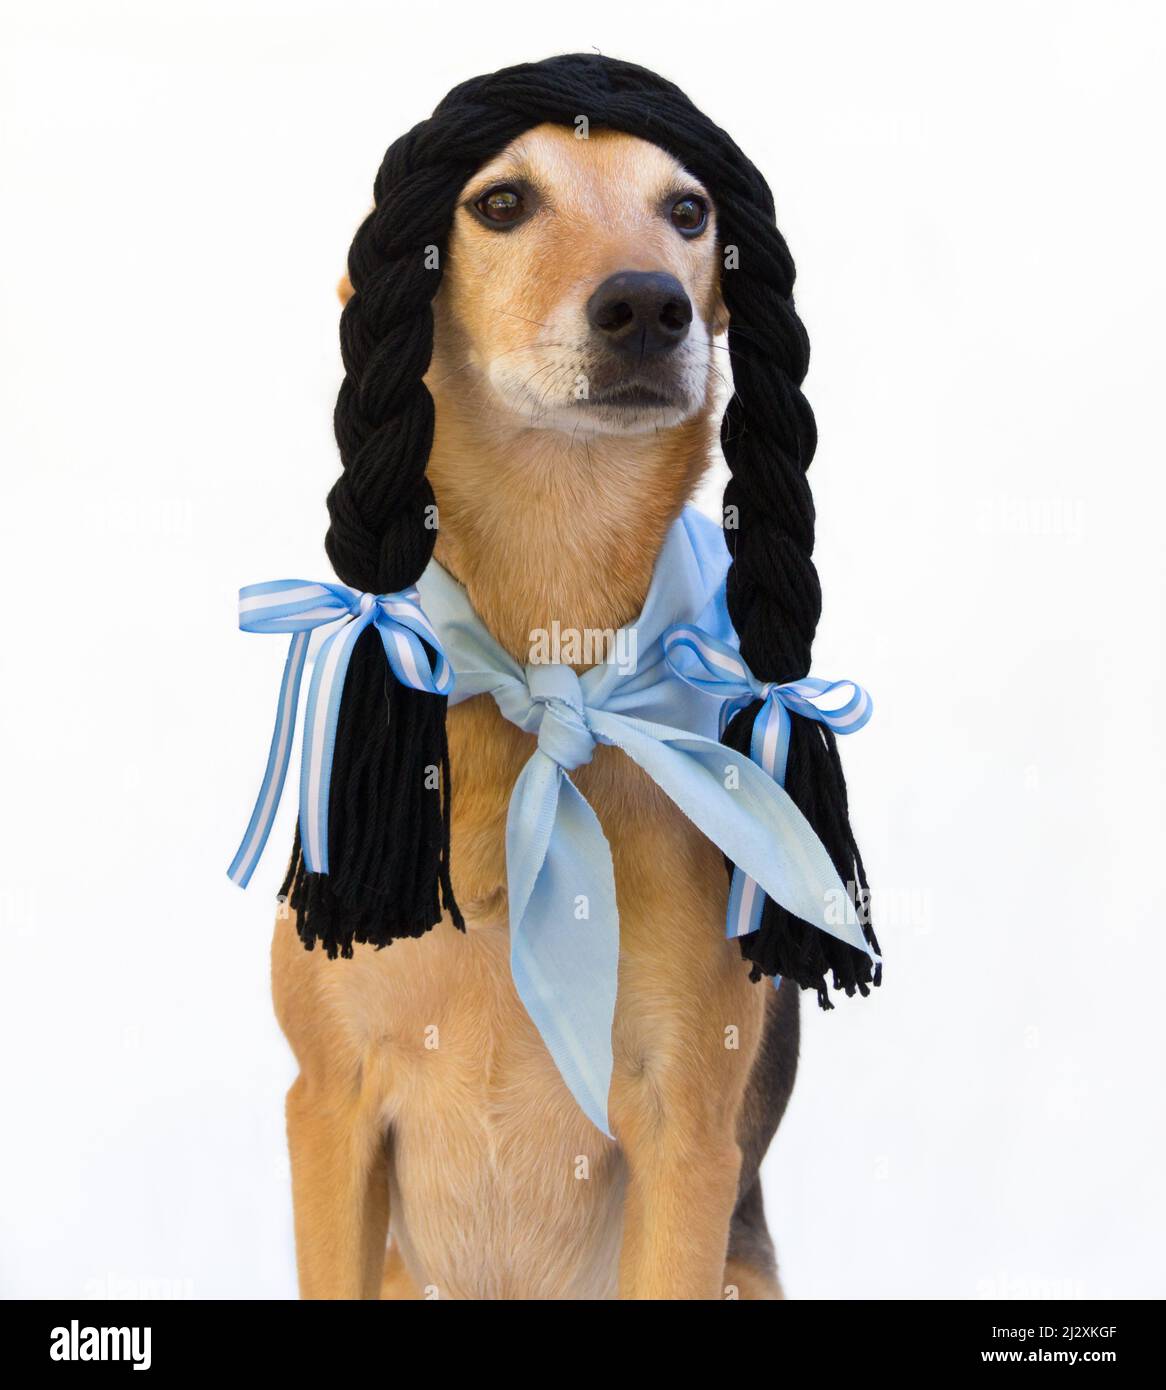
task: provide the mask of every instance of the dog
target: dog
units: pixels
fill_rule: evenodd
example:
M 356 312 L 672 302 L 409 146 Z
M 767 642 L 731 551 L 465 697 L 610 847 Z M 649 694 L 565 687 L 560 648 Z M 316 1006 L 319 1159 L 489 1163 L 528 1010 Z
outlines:
M 605 745 L 571 775 L 598 816 L 614 856 L 621 939 L 610 1114 L 614 1145 L 579 1111 L 514 990 L 508 956 L 505 833 L 508 798 L 535 739 L 505 720 L 489 697 L 451 707 L 447 720 L 453 784 L 452 868 L 466 934 L 444 919 L 429 934 L 336 962 L 302 948 L 289 915 L 276 920 L 272 988 L 277 1017 L 300 1066 L 287 1100 L 299 1287 L 304 1298 L 613 1299 L 781 1298 L 758 1172 L 794 1084 L 798 1044 L 798 991 L 756 985 L 724 928 L 728 880 L 721 854 L 622 752 Z M 663 539 L 710 463 L 725 314 L 720 293 L 715 207 L 706 190 L 662 149 L 628 135 L 543 125 L 525 133 L 465 185 L 446 252 L 427 380 L 437 420 L 428 471 L 441 517 L 435 557 L 461 583 L 488 630 L 517 661 L 526 663 L 536 630 L 616 630 L 638 616 Z

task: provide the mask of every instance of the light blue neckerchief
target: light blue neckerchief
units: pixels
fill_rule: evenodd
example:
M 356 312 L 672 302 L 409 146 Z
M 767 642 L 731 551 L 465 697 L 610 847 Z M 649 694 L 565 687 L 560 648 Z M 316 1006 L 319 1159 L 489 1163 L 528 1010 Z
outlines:
M 724 606 L 724 577 L 729 563 L 720 529 L 689 507 L 670 530 L 659 555 L 642 614 L 631 627 L 637 654 L 634 671 L 625 675 L 611 662 L 577 675 L 567 665 L 519 665 L 484 628 L 461 585 L 434 562 L 418 582 L 422 603 L 457 677 L 451 704 L 488 693 L 508 720 L 538 737 L 538 746 L 520 773 L 510 799 L 506 835 L 511 967 L 516 989 L 573 1096 L 597 1127 L 609 1135 L 607 1104 L 613 1066 L 611 1036 L 617 990 L 619 927 L 611 853 L 597 817 L 567 774 L 590 759 L 598 742 L 618 747 L 644 771 L 745 876 L 787 910 L 872 957 L 848 894 L 814 830 L 771 774 L 717 741 L 719 712 L 726 693 L 678 676 L 664 639 L 677 624 L 694 625 L 709 648 L 735 656 L 738 680 L 748 684 Z
M 778 687 L 756 682 L 739 656 L 723 598 L 728 559 L 719 527 L 688 507 L 665 538 L 640 618 L 621 635 L 635 640 L 633 670 L 608 662 L 577 676 L 569 665 L 518 665 L 487 632 L 458 582 L 432 561 L 416 589 L 388 595 L 361 594 L 342 585 L 290 580 L 250 586 L 240 592 L 240 627 L 245 631 L 292 634 L 265 776 L 246 834 L 228 872 L 245 887 L 269 835 L 290 761 L 299 692 L 312 628 L 335 626 L 318 652 L 305 717 L 299 827 L 308 871 L 327 872 L 327 818 L 333 741 L 348 660 L 358 635 L 370 624 L 378 628 L 393 675 L 404 684 L 460 701 L 488 693 L 506 718 L 539 739 L 511 794 L 506 840 L 512 974 L 519 994 L 573 1096 L 606 1135 L 620 930 L 610 849 L 597 818 L 567 774 L 590 759 L 597 742 L 618 747 L 639 766 L 735 865 L 727 929 L 732 937 L 758 929 L 764 896 L 873 958 L 848 894 L 816 834 L 782 788 L 791 710 L 848 733 L 869 719 L 869 699 L 860 688 L 842 709 L 823 709 L 810 702 L 846 684 L 809 679 Z M 762 699 L 748 760 L 716 741 L 729 714 L 755 697 Z M 437 655 L 432 671 L 421 638 Z

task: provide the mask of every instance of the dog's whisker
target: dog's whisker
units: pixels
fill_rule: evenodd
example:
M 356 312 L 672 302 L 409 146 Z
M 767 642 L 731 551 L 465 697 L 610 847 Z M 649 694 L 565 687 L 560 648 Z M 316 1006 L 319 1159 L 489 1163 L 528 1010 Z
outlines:
M 557 392 L 560 385 L 572 370 L 572 364 L 568 363 L 560 365 L 558 370 L 551 377 L 540 399 L 540 406 L 553 392 Z M 550 413 L 550 408 L 548 407 L 541 412 L 543 417 Z
M 508 311 L 502 311 L 506 316 L 513 317 L 525 322 L 544 328 L 549 328 L 549 325 L 533 319 Z
M 532 407 L 531 416 L 531 426 L 536 428 L 548 412 L 544 407 L 544 403 L 557 382 L 558 378 L 558 372 L 552 368 L 552 374 L 547 384 L 541 391 Z

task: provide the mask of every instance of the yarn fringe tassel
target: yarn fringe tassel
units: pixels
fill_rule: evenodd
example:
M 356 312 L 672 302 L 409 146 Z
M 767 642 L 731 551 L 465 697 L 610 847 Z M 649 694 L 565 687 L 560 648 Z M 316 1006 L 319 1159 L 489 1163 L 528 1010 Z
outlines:
M 445 723 L 446 699 L 400 685 L 387 670 L 379 636 L 371 627 L 353 650 L 337 726 L 329 810 L 329 874 L 307 872 L 298 825 L 291 859 L 278 899 L 295 911 L 298 935 L 308 950 L 320 942 L 329 958 L 352 957 L 355 943 L 384 947 L 397 938 L 419 938 L 441 920 L 444 911 L 459 930 L 465 930 L 450 878 L 450 765 Z
M 865 937 L 877 955 L 880 951 L 870 918 L 870 893 L 865 868 L 850 826 L 846 784 L 833 732 L 814 721 L 793 718 L 785 788 L 823 842 L 855 908 Z M 758 982 L 763 976 L 780 977 L 815 992 L 822 1009 L 834 1008 L 828 993 L 828 977 L 835 991 L 866 996 L 881 983 L 882 964 L 874 965 L 866 954 L 793 915 L 766 897 L 759 930 L 740 939 L 741 954 L 752 966 L 749 978 Z M 725 731 L 723 743 L 748 756 L 753 723 L 760 706 L 759 702 L 738 713 Z

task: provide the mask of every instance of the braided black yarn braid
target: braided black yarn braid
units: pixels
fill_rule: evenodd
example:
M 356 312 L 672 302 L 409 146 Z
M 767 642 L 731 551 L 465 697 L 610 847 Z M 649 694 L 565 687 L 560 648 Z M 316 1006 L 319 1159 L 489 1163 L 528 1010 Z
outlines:
M 793 306 L 794 267 L 784 240 L 768 217 L 754 219 L 748 251 L 742 250 L 740 268 L 722 275 L 722 290 L 730 316 L 729 347 L 735 385 L 721 427 L 722 448 L 732 476 L 725 492 L 725 537 L 733 560 L 727 579 L 727 603 L 745 661 L 757 678 L 782 684 L 809 674 L 812 643 L 821 611 L 821 588 L 812 558 L 815 511 L 807 474 L 818 441 L 813 413 L 800 388 L 808 367 L 809 340 Z M 850 827 L 846 787 L 833 732 L 807 719 L 793 718 L 785 788 L 821 838 L 860 915 L 867 939 L 878 949 L 869 921 L 869 891 L 864 866 Z M 741 939 L 742 954 L 753 964 L 752 978 L 777 975 L 816 990 L 822 1008 L 830 1008 L 825 975 L 850 996 L 880 982 L 881 972 L 865 954 L 807 924 L 767 897 L 759 931 Z M 747 754 L 759 700 L 740 712 L 725 730 L 724 743 Z M 755 262 L 765 267 L 763 278 L 751 273 Z
M 440 255 L 432 257 L 432 246 L 443 246 L 452 206 L 462 181 L 447 169 L 414 162 L 416 129 L 389 148 L 375 184 L 376 205 L 357 233 L 348 260 L 353 292 L 341 318 L 341 350 L 346 372 L 333 417 L 343 469 L 328 498 L 331 524 L 325 546 L 340 579 L 372 594 L 394 592 L 415 583 L 429 561 L 436 539 L 436 503 L 425 472 L 433 438 L 434 406 L 423 380 L 434 342 L 431 301 L 440 282 Z M 387 674 L 379 636 L 371 627 L 354 647 L 338 720 L 329 811 L 329 875 L 307 875 L 297 846 L 289 893 L 301 937 L 309 948 L 319 939 L 330 956 L 351 954 L 354 941 L 385 945 L 396 937 L 421 935 L 440 918 L 439 894 L 456 925 L 463 927 L 449 880 L 449 778 L 444 699 L 403 686 Z M 391 209 L 383 200 L 386 189 L 394 192 Z
M 432 301 L 459 192 L 473 173 L 525 130 L 544 122 L 615 129 L 651 141 L 670 153 L 706 185 L 715 202 L 726 267 L 722 276 L 735 390 L 722 425 L 722 445 L 733 477 L 725 494 L 729 608 L 746 661 L 759 680 L 783 682 L 805 675 L 822 603 L 813 561 L 814 509 L 806 473 L 817 443 L 813 415 L 800 389 L 808 364 L 808 339 L 793 306 L 794 263 L 774 221 L 773 199 L 765 181 L 732 140 L 671 83 L 643 68 L 588 53 L 512 67 L 462 83 L 423 121 L 388 150 L 375 182 L 375 208 L 358 231 L 348 259 L 353 293 L 340 322 L 345 375 L 334 421 L 344 471 L 329 495 L 328 553 L 341 579 L 363 590 L 388 593 L 417 581 L 436 542 L 434 497 L 424 474 L 433 434 L 433 402 L 422 380 L 433 348 Z M 445 701 L 386 681 L 377 635 L 370 628 L 354 650 L 340 713 L 329 815 L 330 876 L 307 876 L 296 848 L 286 886 L 308 946 L 321 939 L 330 954 L 351 954 L 353 940 L 380 944 L 426 931 L 440 916 L 438 896 L 460 926 L 449 880 L 449 772 L 444 730 Z M 786 787 L 822 839 L 861 908 L 865 908 L 866 877 L 849 824 L 845 785 L 832 734 L 795 717 Z M 754 976 L 780 974 L 826 998 L 826 973 L 838 988 L 866 993 L 872 978 L 868 958 L 767 902 L 760 931 L 741 941 Z M 746 752 L 757 703 L 734 718 L 724 742 Z

